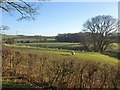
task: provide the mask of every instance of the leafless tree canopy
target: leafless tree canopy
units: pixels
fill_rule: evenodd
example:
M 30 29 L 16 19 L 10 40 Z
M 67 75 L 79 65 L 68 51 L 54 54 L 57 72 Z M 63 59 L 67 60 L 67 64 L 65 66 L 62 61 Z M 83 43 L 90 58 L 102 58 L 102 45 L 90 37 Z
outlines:
M 91 39 L 93 43 L 94 51 L 101 51 L 105 50 L 110 42 L 109 38 L 112 32 L 116 31 L 117 29 L 117 20 L 111 16 L 107 15 L 106 16 L 104 15 L 101 16 L 100 14 L 99 16 L 97 16 L 89 20 L 86 20 L 88 21 L 84 23 L 83 28 L 84 26 L 84 31 L 88 31 L 91 32 Z
M 8 13 L 11 13 L 16 12 L 20 14 L 20 18 L 19 16 L 18 20 L 26 19 L 27 20 L 34 20 L 36 15 L 38 15 L 38 11 L 37 10 L 39 9 L 40 3 L 37 3 L 37 4 L 34 2 L 35 3 L 31 2 L 25 2 L 24 0 L 20 0 L 17 2 L 9 2 L 5 0 L 0 0 L 0 8 L 2 8 L 2 10 Z

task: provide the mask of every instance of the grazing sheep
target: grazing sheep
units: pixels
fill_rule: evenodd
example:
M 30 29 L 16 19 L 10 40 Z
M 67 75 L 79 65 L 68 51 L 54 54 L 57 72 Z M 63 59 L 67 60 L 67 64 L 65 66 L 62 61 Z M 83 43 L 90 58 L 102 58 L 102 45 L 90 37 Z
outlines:
M 58 48 L 55 49 L 58 50 Z
M 24 44 L 23 47 L 26 47 Z
M 72 53 L 70 54 L 75 55 L 75 52 L 73 51 L 70 52 Z
M 83 49 L 82 52 L 85 52 Z

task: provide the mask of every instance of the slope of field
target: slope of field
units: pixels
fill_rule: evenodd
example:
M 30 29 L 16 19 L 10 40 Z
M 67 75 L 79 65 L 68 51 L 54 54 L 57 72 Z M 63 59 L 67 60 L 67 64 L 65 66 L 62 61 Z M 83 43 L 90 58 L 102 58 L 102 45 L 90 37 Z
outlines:
M 39 43 L 22 43 L 18 45 L 23 45 L 36 47 L 45 48 L 55 48 L 62 49 L 75 50 L 83 50 L 84 49 L 82 45 L 79 43 L 72 43 L 62 42 L 64 43 L 60 42 L 43 42 Z
M 72 57 L 76 60 L 90 60 L 97 61 L 102 63 L 114 65 L 114 64 L 118 64 L 118 62 L 119 60 L 115 58 L 105 55 L 101 54 L 102 53 L 89 52 L 75 51 L 76 53 L 76 55 L 72 56 L 71 54 L 71 50 L 65 50 L 57 49 L 43 48 L 29 47 L 17 46 L 13 46 L 14 48 L 19 49 L 25 52 L 39 53 L 40 52 L 51 54 L 61 55 L 67 57 Z
M 6 47 L 5 45 L 3 48 L 3 80 L 3 84 L 4 88 L 7 87 L 17 88 L 22 87 L 26 87 L 27 88 L 36 86 L 39 88 L 66 88 L 78 88 L 82 87 L 87 88 L 99 88 L 99 87 L 103 88 L 107 88 L 107 87 L 111 88 L 116 87 L 114 88 L 119 88 L 119 79 L 118 64 L 119 60 L 116 59 L 99 53 L 91 52 L 85 52 L 75 51 L 76 53 L 75 55 L 71 55 L 71 50 L 52 49 L 48 48 L 44 48 L 16 46 L 9 45 Z M 9 82 L 9 76 L 11 76 L 12 74 L 12 78 Z M 27 80 L 28 82 L 29 83 L 21 84 Z M 23 82 L 18 82 L 16 81 L 21 81 L 22 78 Z M 6 80 L 5 78 L 6 76 L 7 78 Z

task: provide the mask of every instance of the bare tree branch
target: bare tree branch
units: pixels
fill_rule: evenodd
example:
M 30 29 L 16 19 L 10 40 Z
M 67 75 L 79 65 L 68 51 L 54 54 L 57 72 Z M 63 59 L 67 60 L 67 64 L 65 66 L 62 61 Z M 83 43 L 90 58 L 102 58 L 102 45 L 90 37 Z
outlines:
M 91 19 L 92 20 L 87 20 L 87 22 L 85 22 L 83 26 L 85 31 L 87 31 L 91 32 L 91 39 L 93 43 L 94 51 L 99 51 L 101 52 L 106 49 L 106 48 L 109 44 L 110 42 L 109 38 L 112 33 L 113 32 L 117 30 L 117 20 L 111 16 L 107 15 L 107 16 L 104 15 L 100 16 L 101 15 L 97 16 Z
M 26 2 L 22 0 L 19 0 L 19 2 L 9 2 L 5 0 L 1 0 L 3 1 L 0 1 L 0 8 L 4 11 L 8 13 L 14 13 L 12 14 L 16 13 L 14 12 L 19 13 L 20 17 L 17 19 L 20 20 L 24 19 L 29 20 L 35 20 L 35 16 L 39 14 L 38 9 L 39 11 L 40 5 L 39 3 L 34 3 L 36 2 L 32 3 L 34 2 Z

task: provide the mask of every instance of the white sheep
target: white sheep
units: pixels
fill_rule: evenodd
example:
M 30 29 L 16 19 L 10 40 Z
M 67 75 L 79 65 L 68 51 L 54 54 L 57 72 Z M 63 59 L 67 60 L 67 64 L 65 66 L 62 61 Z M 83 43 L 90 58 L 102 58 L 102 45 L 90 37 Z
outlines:
M 75 55 L 75 52 L 73 51 L 70 52 L 72 53 L 70 54 Z

